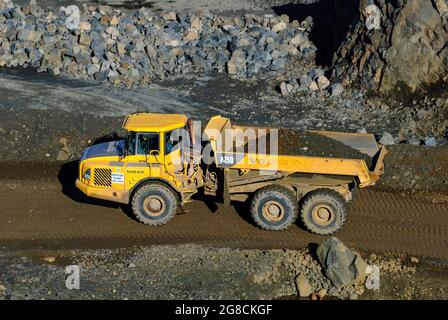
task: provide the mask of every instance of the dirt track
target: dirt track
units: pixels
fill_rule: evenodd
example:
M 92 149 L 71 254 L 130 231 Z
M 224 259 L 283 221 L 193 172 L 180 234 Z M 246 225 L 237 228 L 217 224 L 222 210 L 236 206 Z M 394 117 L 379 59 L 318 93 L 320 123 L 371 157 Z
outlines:
M 10 180 L 8 176 L 0 175 L 0 244 L 10 249 L 26 249 L 39 247 L 45 249 L 96 247 L 123 247 L 138 244 L 202 243 L 214 245 L 248 248 L 300 248 L 323 239 L 307 232 L 300 226 L 294 226 L 284 232 L 277 233 L 260 230 L 251 223 L 247 208 L 241 205 L 228 207 L 198 200 L 186 205 L 185 212 L 179 211 L 179 215 L 164 227 L 147 227 L 135 221 L 127 207 L 120 207 L 113 203 L 87 198 L 75 189 L 72 183 L 76 167 L 73 163 L 64 165 L 59 173 L 59 180 L 65 182 L 63 187 L 57 178 L 59 167 L 54 164 L 44 169 L 37 164 L 30 164 L 28 168 L 23 165 L 16 166 L 10 173 L 21 180 Z M 371 189 L 361 191 L 351 205 L 347 224 L 338 235 L 345 243 L 364 251 L 402 253 L 413 255 L 448 259 L 448 207 L 446 202 L 432 203 L 429 196 L 408 196 L 395 193 L 386 193 Z

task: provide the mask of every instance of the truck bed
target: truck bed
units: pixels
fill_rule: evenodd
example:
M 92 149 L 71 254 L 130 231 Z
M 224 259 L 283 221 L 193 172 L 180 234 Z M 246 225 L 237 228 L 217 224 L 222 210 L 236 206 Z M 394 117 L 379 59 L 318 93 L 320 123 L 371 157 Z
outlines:
M 215 162 L 218 167 L 248 170 L 255 170 L 296 173 L 304 173 L 353 176 L 358 178 L 359 186 L 363 187 L 374 184 L 383 172 L 383 159 L 386 152 L 386 148 L 378 146 L 373 135 L 369 134 L 348 133 L 321 131 L 314 131 L 302 132 L 297 130 L 236 126 L 232 126 L 229 119 L 218 116 L 211 119 L 204 132 L 208 137 L 215 154 Z M 238 136 L 238 129 L 242 132 L 255 132 L 255 134 L 242 134 L 243 138 L 234 139 L 232 143 L 225 145 L 223 137 L 228 134 L 226 129 L 232 129 L 233 135 Z M 278 150 L 271 150 L 269 141 L 275 139 L 274 135 L 278 135 Z M 266 142 L 266 149 L 255 148 L 261 140 Z
M 364 160 L 369 168 L 372 166 L 372 157 L 362 152 L 339 141 L 313 131 L 306 131 L 291 129 L 280 128 L 273 138 L 277 135 L 278 146 L 278 150 L 274 150 L 279 155 L 289 155 L 302 156 L 317 157 L 340 158 Z M 272 135 L 270 130 L 264 137 L 260 137 L 266 148 L 258 149 L 254 152 L 262 154 L 271 154 L 270 145 Z M 249 153 L 249 142 L 247 142 L 244 147 L 244 152 Z M 259 146 L 260 139 L 256 139 L 254 145 Z

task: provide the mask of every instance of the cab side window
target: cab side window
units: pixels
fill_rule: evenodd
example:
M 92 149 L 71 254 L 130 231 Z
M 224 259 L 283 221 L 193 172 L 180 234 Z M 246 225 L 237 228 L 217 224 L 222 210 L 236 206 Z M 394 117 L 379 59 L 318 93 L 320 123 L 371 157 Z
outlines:
M 165 154 L 169 154 L 174 151 L 180 148 L 180 141 L 182 140 L 181 133 L 176 130 L 178 129 L 165 133 Z

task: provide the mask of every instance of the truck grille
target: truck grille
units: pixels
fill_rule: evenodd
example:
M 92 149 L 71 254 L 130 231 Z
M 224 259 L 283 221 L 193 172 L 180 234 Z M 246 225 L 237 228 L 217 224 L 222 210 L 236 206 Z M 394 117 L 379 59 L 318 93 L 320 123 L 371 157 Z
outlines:
M 93 179 L 94 181 L 94 185 L 107 187 L 111 187 L 112 186 L 111 179 L 111 169 L 101 168 L 95 168 L 94 171 Z

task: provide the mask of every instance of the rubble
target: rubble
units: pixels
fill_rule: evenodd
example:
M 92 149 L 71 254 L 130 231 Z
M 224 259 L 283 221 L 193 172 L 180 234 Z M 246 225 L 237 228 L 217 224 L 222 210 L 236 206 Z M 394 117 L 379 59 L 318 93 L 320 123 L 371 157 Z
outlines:
M 6 286 L 0 282 L 0 297 L 4 296 L 6 292 Z
M 419 145 L 421 144 L 421 140 L 415 137 L 409 137 L 406 141 L 408 144 L 413 145 Z
M 310 70 L 307 74 L 303 74 L 299 79 L 292 79 L 289 84 L 291 85 L 288 95 L 292 92 L 309 91 L 313 92 L 314 91 L 322 91 L 330 88 L 332 92 L 334 91 L 330 87 L 330 80 L 325 76 L 324 71 L 320 68 L 316 68 Z M 336 84 L 335 95 L 342 93 L 343 87 L 341 89 L 340 84 Z M 280 83 L 280 88 L 285 85 Z M 285 95 L 283 91 L 281 90 L 282 94 Z
M 320 90 L 324 90 L 328 88 L 330 84 L 330 82 L 324 75 L 320 75 L 322 76 L 317 77 L 317 83 L 318 87 Z
M 332 296 L 341 299 L 368 298 L 391 299 L 390 290 L 397 285 L 415 287 L 413 298 L 427 299 L 430 295 L 422 290 L 430 285 L 434 292 L 439 292 L 444 299 L 448 292 L 438 276 L 423 282 L 422 273 L 417 271 L 416 266 L 405 266 L 403 259 L 382 256 L 368 259 L 369 263 L 377 265 L 381 271 L 381 291 L 365 290 L 362 286 L 354 285 L 329 293 L 331 284 L 322 274 L 319 265 L 306 250 L 248 250 L 189 244 L 183 245 L 160 245 L 96 249 L 74 249 L 63 255 L 64 260 L 69 258 L 78 262 L 85 278 L 83 290 L 67 290 L 63 284 L 65 280 L 64 267 L 56 263 L 49 263 L 21 255 L 0 255 L 0 266 L 6 271 L 0 284 L 0 300 L 3 295 L 8 299 L 72 299 L 89 298 L 93 295 L 98 299 L 218 299 L 268 299 L 291 298 L 297 295 L 297 289 L 290 278 L 297 274 L 303 274 L 315 290 L 309 298 L 318 300 Z M 99 278 L 105 285 L 97 286 Z M 401 294 L 392 298 L 407 298 Z M 156 268 L 162 264 L 165 268 Z M 259 277 L 265 281 L 257 281 Z M 188 281 L 182 281 L 185 277 Z
M 61 138 L 59 141 L 59 142 L 62 146 L 58 153 L 56 160 L 61 161 L 65 161 L 69 159 L 71 154 L 70 150 L 68 146 L 68 140 L 65 138 Z
M 309 85 L 309 90 L 314 91 L 320 90 L 319 89 L 319 85 L 315 82 L 317 81 L 312 81 Z
M 293 86 L 291 84 L 284 82 L 283 81 L 280 85 L 280 89 L 281 93 L 283 96 L 287 96 L 292 93 L 293 89 Z
M 309 39 L 310 28 L 302 29 L 300 21 L 290 21 L 287 16 L 245 14 L 241 16 L 231 17 L 215 15 L 208 12 L 186 13 L 169 12 L 157 14 L 145 8 L 128 10 L 115 8 L 108 6 L 84 5 L 80 8 L 73 4 L 56 11 L 39 8 L 34 2 L 22 7 L 3 0 L 0 10 L 0 66 L 13 67 L 32 67 L 58 75 L 59 74 L 72 78 L 105 81 L 117 86 L 144 86 L 156 78 L 161 79 L 171 76 L 175 77 L 193 72 L 208 72 L 214 70 L 228 73 L 236 78 L 267 77 L 281 70 L 292 57 L 296 58 L 305 57 L 316 48 Z M 322 86 L 326 85 L 324 80 Z
M 413 263 L 419 263 L 419 259 L 417 257 L 411 256 L 410 258 L 410 262 Z
M 66 28 L 69 30 L 74 30 L 79 29 L 80 25 L 80 14 L 78 6 L 74 5 L 70 5 L 66 8 L 62 6 L 60 10 L 64 12 L 67 17 L 65 23 Z
M 295 279 L 296 289 L 297 287 L 298 295 L 301 297 L 308 297 L 313 293 L 313 289 L 311 285 L 305 275 L 301 274 L 299 274 Z
M 327 294 L 327 292 L 328 290 L 324 288 L 318 291 L 319 292 L 312 293 L 311 298 L 311 300 L 322 300 Z
M 50 257 L 46 257 L 42 258 L 47 262 L 50 263 L 52 263 L 56 260 L 55 257 L 49 256 Z
M 432 137 L 426 137 L 424 141 L 425 145 L 428 146 L 433 147 L 437 146 L 437 142 L 436 138 Z

